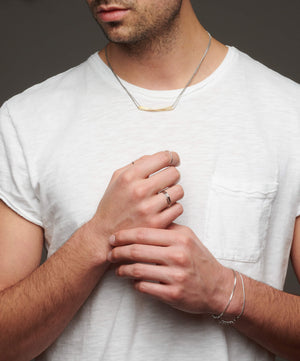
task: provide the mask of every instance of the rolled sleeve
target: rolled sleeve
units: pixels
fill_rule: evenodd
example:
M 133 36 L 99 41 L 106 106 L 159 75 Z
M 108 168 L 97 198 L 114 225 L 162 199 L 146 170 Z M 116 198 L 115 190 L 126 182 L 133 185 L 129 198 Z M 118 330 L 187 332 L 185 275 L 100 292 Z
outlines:
M 40 207 L 40 203 L 33 188 L 24 152 L 16 129 L 11 118 L 8 110 L 7 103 L 5 103 L 0 110 L 0 199 L 19 215 L 33 223 L 41 226 L 43 225 L 41 217 Z

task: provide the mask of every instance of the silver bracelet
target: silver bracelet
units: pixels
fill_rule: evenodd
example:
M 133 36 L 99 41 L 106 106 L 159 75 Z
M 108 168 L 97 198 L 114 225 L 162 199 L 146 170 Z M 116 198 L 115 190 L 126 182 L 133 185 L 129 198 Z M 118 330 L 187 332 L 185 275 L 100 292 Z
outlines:
M 217 320 L 220 320 L 221 322 L 221 319 L 227 310 L 233 298 L 233 297 L 236 287 L 237 282 L 237 278 L 236 271 L 232 269 L 232 270 L 234 274 L 234 282 L 233 289 L 228 302 L 223 311 L 218 315 L 212 314 L 212 317 Z
M 228 320 L 228 321 L 221 319 L 218 320 L 220 324 L 225 325 L 232 325 L 236 323 L 238 319 L 240 319 L 244 312 L 245 308 L 245 303 L 246 299 L 245 290 L 244 282 L 242 274 L 238 272 L 239 275 L 241 280 L 243 293 L 243 304 L 242 309 L 239 315 L 235 316 L 232 320 Z

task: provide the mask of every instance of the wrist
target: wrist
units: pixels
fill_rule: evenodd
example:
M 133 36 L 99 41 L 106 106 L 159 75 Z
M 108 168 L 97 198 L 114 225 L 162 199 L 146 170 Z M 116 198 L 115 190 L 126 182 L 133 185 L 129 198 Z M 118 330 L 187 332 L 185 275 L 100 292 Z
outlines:
M 224 316 L 225 319 L 232 319 L 238 316 L 241 312 L 243 308 L 244 299 L 243 288 L 242 280 L 240 275 L 237 271 L 237 283 L 233 298 Z
M 77 230 L 76 235 L 80 243 L 82 253 L 84 252 L 89 259 L 91 263 L 93 263 L 96 267 L 108 264 L 107 255 L 111 247 L 110 246 L 108 241 L 110 235 L 102 231 L 100 227 L 96 225 L 94 218 L 83 225 Z
M 212 313 L 215 315 L 227 314 L 227 312 L 232 301 L 233 301 L 235 289 L 236 288 L 235 283 L 238 283 L 235 280 L 236 277 L 232 269 L 222 266 L 222 270 L 218 279 L 217 285 L 217 290 L 215 293 L 215 299 L 213 303 L 214 305 L 214 309 Z
M 227 284 L 231 282 L 231 286 L 229 285 L 226 290 L 223 294 L 223 299 L 221 303 L 223 303 L 223 308 L 219 308 L 217 313 L 212 314 L 213 318 L 219 321 L 219 324 L 232 325 L 243 315 L 245 306 L 245 290 L 244 279 L 242 275 L 238 272 L 232 269 L 228 269 L 226 270 L 231 271 L 232 277 L 229 276 L 227 271 L 223 274 L 227 274 L 227 278 L 225 275 L 224 284 Z M 231 280 L 233 276 L 233 281 Z

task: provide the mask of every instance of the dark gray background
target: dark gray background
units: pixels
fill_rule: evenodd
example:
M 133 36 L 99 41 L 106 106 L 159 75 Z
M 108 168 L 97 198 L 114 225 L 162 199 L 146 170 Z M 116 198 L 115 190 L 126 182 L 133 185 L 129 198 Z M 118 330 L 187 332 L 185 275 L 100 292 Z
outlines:
M 84 0 L 0 0 L 0 101 L 1 105 L 8 98 L 32 85 L 82 62 L 92 53 L 96 51 L 105 44 L 105 40 L 99 28 L 90 15 Z M 249 1 L 233 0 L 193 0 L 193 4 L 201 22 L 214 37 L 226 44 L 235 46 L 270 67 L 288 77 L 300 83 L 300 73 L 299 69 L 300 59 L 300 35 L 299 26 L 300 0 L 253 0 Z M 290 266 L 286 284 L 286 291 L 300 295 L 300 288 Z

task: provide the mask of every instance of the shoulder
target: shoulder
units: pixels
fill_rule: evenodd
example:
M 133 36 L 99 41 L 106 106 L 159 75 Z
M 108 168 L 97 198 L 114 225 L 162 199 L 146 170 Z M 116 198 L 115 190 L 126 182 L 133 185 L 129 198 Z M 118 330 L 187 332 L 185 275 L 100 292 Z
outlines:
M 24 121 L 24 118 L 37 114 L 44 114 L 47 112 L 57 111 L 76 103 L 79 97 L 83 95 L 87 86 L 89 75 L 92 71 L 91 64 L 91 59 L 96 55 L 94 54 L 84 62 L 74 67 L 69 69 L 27 89 L 21 93 L 16 95 L 4 103 L 13 119 L 17 120 L 20 116 Z
M 260 62 L 254 59 L 248 55 L 234 48 L 237 56 L 237 70 L 243 81 L 246 90 L 248 90 L 255 98 L 259 99 L 267 105 L 269 104 L 279 109 L 282 107 L 292 109 L 300 114 L 300 85 L 294 81 L 269 68 Z
M 90 93 L 91 79 L 94 79 L 94 83 L 98 83 L 91 60 L 96 53 L 81 64 L 31 87 L 6 101 L 0 110 L 0 133 L 7 133 L 7 128 L 14 129 L 23 147 L 31 150 L 34 154 L 36 149 L 41 153 L 43 148 L 49 144 L 54 144 L 57 139 L 68 131 L 76 119 L 80 119 L 80 105 L 86 104 Z

